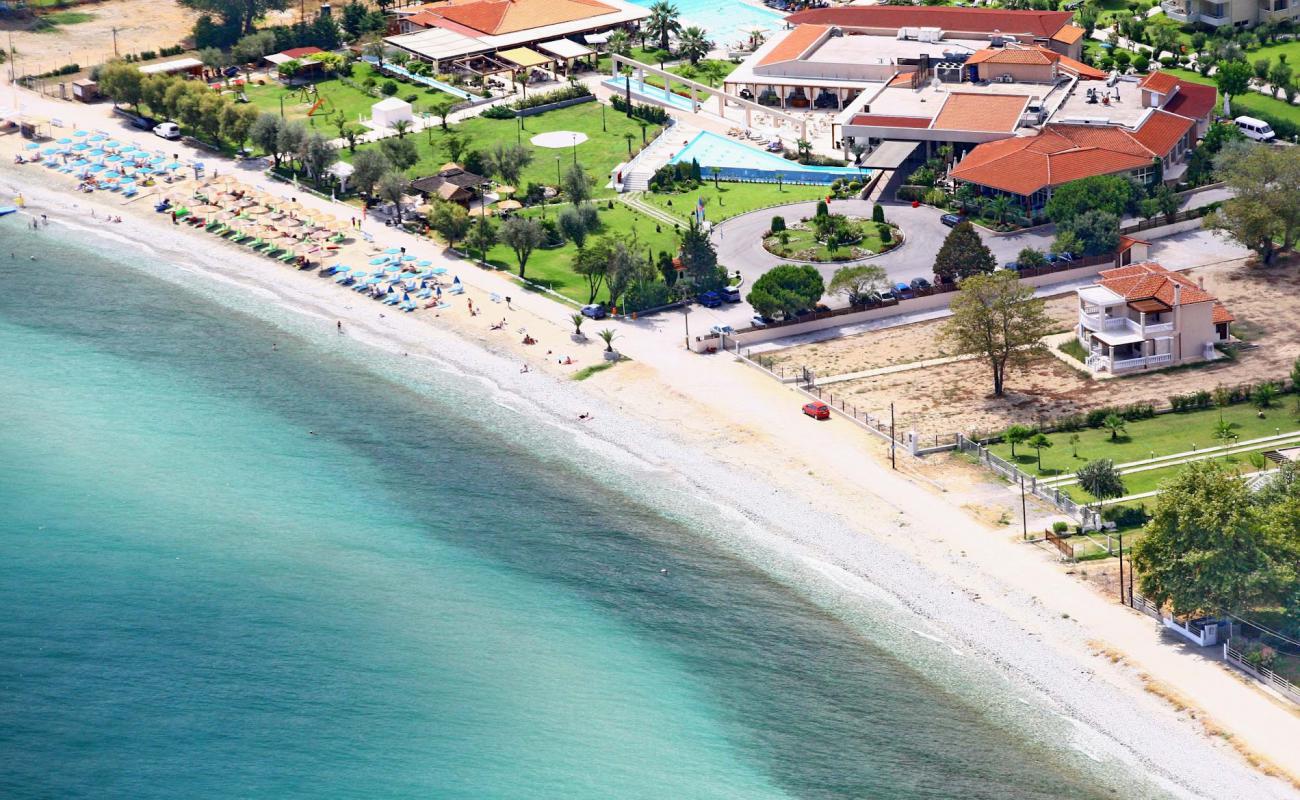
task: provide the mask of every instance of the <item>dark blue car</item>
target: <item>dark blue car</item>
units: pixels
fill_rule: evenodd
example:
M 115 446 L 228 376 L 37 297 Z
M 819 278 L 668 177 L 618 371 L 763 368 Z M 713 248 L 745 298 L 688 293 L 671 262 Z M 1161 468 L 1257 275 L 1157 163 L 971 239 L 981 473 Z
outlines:
M 723 303 L 722 299 L 717 292 L 709 291 L 701 294 L 696 298 L 699 304 L 707 308 L 719 308 Z

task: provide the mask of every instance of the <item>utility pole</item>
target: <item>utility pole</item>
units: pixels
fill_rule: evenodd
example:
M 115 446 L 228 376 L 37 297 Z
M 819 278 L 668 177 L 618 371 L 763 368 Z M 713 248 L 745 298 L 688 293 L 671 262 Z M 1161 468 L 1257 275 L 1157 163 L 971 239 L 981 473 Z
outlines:
M 111 28 L 113 41 L 114 57 L 118 57 L 119 53 L 118 48 L 117 37 L 117 33 L 118 29 L 115 27 Z
M 890 407 L 890 445 L 891 467 L 896 470 L 896 449 L 895 426 L 894 404 L 891 400 Z
M 690 350 L 689 321 L 689 317 L 690 309 L 689 304 L 684 304 L 682 308 L 685 328 L 685 343 L 686 349 Z

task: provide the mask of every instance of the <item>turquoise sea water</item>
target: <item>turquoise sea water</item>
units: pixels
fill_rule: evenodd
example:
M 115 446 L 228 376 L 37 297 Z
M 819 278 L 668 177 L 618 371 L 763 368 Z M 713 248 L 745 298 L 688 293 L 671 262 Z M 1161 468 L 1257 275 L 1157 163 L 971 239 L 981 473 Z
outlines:
M 47 231 L 25 234 L 22 219 L 0 219 L 0 724 L 0 798 L 1089 798 L 1106 796 L 1064 748 L 1009 730 L 919 676 L 891 651 L 664 517 L 497 431 L 490 402 L 474 402 L 474 387 L 436 377 L 421 391 L 389 380 L 349 357 L 136 270 L 137 252 Z

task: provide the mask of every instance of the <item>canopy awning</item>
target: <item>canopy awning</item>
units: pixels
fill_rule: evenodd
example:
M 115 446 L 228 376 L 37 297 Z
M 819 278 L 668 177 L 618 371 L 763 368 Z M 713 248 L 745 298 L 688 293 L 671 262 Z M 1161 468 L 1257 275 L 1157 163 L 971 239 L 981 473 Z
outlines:
M 552 63 L 554 59 L 541 54 L 526 47 L 522 47 L 498 52 L 498 57 L 524 68 L 532 68 Z
M 879 169 L 896 169 L 908 159 L 920 144 L 920 141 L 894 140 L 886 140 L 872 152 L 864 157 L 861 166 L 862 168 Z
M 537 48 L 556 57 L 564 59 L 574 59 L 592 55 L 594 51 L 583 45 L 568 39 L 560 39 L 551 41 L 540 43 Z
M 1090 333 L 1093 337 L 1111 346 L 1117 346 L 1141 342 L 1145 339 L 1141 333 L 1123 332 L 1096 331 Z

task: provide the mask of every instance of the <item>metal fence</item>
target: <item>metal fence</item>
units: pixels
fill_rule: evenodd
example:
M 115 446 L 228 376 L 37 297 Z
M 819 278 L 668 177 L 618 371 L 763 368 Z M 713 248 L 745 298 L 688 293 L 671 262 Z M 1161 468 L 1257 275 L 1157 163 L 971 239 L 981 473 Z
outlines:
M 1242 652 L 1233 648 L 1231 641 L 1224 643 L 1223 647 L 1224 657 L 1227 662 L 1240 669 L 1294 702 L 1300 703 L 1300 688 L 1276 673 L 1262 666 L 1256 666 L 1249 663 L 1245 658 Z
M 1075 501 L 1057 488 L 1039 482 L 1037 477 L 1024 472 L 1013 464 L 997 456 L 981 444 L 961 434 L 957 434 L 957 450 L 975 454 L 981 463 L 996 473 L 1001 475 L 1013 483 L 1021 485 L 1024 491 L 1050 503 L 1058 509 L 1078 520 L 1084 529 L 1096 529 L 1100 527 L 1100 518 L 1096 511 Z

